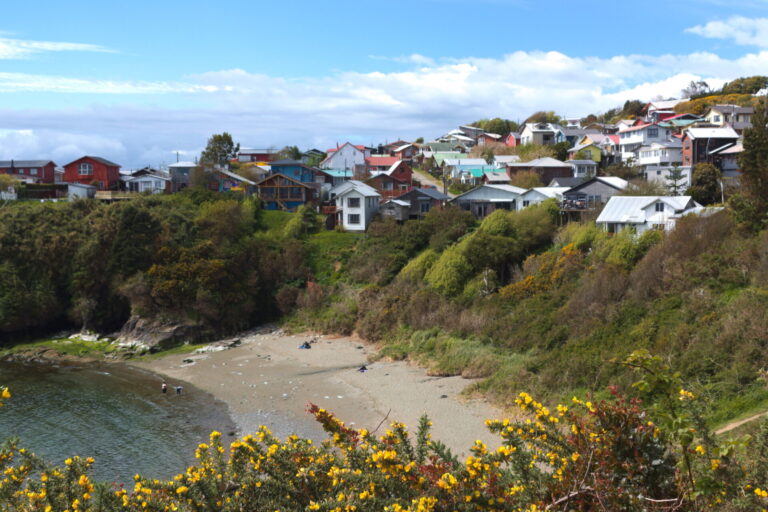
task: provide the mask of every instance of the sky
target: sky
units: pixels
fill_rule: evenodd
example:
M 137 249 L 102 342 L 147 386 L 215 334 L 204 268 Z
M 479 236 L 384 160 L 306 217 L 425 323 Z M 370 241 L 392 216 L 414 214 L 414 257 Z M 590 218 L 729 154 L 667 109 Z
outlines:
M 619 107 L 625 100 L 676 97 L 690 81 L 703 79 L 713 88 L 740 76 L 768 74 L 768 0 L 548 0 L 390 0 L 386 2 L 333 1 L 135 0 L 128 2 L 38 0 L 34 2 L 0 2 L 0 159 L 53 159 L 59 166 L 86 154 L 107 157 L 127 169 L 162 165 L 197 157 L 212 134 L 227 131 L 245 148 L 295 146 L 325 150 L 347 141 L 371 145 L 399 139 L 434 138 L 461 124 L 495 116 L 521 121 L 536 110 L 551 110 L 571 118 Z

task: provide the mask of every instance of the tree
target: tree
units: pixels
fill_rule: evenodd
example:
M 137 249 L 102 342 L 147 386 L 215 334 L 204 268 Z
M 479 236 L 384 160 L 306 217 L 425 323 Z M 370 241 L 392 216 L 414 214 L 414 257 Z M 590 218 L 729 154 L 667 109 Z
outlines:
M 768 86 L 768 76 L 759 76 L 739 78 L 724 84 L 721 90 L 721 94 L 755 94 Z
M 487 132 L 498 134 L 504 136 L 508 135 L 511 131 L 515 131 L 518 129 L 518 125 L 513 121 L 507 119 L 497 118 L 490 119 L 483 119 L 470 124 L 471 125 L 482 129 Z
M 277 159 L 281 159 L 300 160 L 303 155 L 301 151 L 298 147 L 294 145 L 295 146 L 286 146 L 280 150 L 277 154 Z
M 762 101 L 756 106 L 752 121 L 752 127 L 745 130 L 743 140 L 744 150 L 738 159 L 742 172 L 741 183 L 744 197 L 738 208 L 741 218 L 753 227 L 759 229 L 765 225 L 768 208 L 768 114 L 766 110 L 766 102 Z
M 552 123 L 557 124 L 561 121 L 561 117 L 553 111 L 537 111 L 527 118 L 525 122 L 528 123 Z
M 691 81 L 688 86 L 681 91 L 681 95 L 685 98 L 694 98 L 706 94 L 710 93 L 710 88 L 708 84 L 702 80 L 697 81 Z
M 415 139 L 414 143 L 418 144 L 422 144 L 424 143 L 424 139 L 423 137 L 419 137 Z
M 529 189 L 543 186 L 540 176 L 534 171 L 520 171 L 511 176 L 510 183 L 514 186 L 526 189 Z
M 201 154 L 200 160 L 201 164 L 213 166 L 214 165 L 225 166 L 231 160 L 236 158 L 240 149 L 240 143 L 234 143 L 231 134 L 224 132 L 221 134 L 214 134 L 209 138 L 205 149 Z
M 560 142 L 552 146 L 554 153 L 554 157 L 558 160 L 565 161 L 568 155 L 568 151 L 571 147 L 570 143 L 566 141 Z
M 670 191 L 675 196 L 679 195 L 679 191 L 686 185 L 684 181 L 685 177 L 682 169 L 678 166 L 674 166 L 673 168 L 669 170 L 666 179 L 667 183 L 667 187 Z
M 643 179 L 635 179 L 637 180 L 630 181 L 628 186 L 617 195 L 628 196 L 663 196 L 668 192 L 662 183 L 655 181 L 647 181 Z
M 5 174 L 0 174 L 0 192 L 4 192 L 16 187 L 20 183 L 16 179 L 9 175 Z
M 699 163 L 694 166 L 692 174 L 691 185 L 687 192 L 687 194 L 692 196 L 695 201 L 705 205 L 719 202 L 721 199 L 721 191 L 720 187 L 721 173 L 717 167 L 710 163 Z

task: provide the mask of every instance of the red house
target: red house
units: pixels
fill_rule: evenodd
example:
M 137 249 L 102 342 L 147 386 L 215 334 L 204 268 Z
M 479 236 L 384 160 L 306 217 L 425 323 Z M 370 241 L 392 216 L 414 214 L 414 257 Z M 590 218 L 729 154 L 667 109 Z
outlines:
M 408 192 L 412 189 L 412 185 L 408 182 L 402 181 L 395 177 L 382 173 L 366 180 L 365 183 L 375 189 L 381 196 L 383 201 L 398 197 Z
M 503 140 L 504 144 L 509 147 L 515 147 L 520 145 L 520 133 L 516 132 L 510 132 Z
M 11 160 L 9 161 L 0 161 L 0 174 L 8 174 L 21 181 L 29 183 L 55 183 L 55 171 L 56 165 L 53 161 L 47 160 Z
M 74 161 L 64 165 L 64 181 L 70 183 L 92 184 L 97 186 L 98 190 L 114 190 L 118 189 L 120 180 L 119 165 L 103 158 L 91 156 L 84 156 Z

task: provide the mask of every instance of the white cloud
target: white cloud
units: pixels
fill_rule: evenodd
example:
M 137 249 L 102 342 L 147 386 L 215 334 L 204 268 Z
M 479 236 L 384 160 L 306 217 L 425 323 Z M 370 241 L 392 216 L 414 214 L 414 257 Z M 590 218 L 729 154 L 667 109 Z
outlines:
M 40 41 L 16 39 L 5 37 L 0 37 L 0 60 L 7 59 L 26 59 L 31 57 L 36 54 L 47 52 L 105 52 L 112 53 L 115 51 L 99 45 L 65 42 Z
M 740 45 L 746 45 L 764 48 L 768 47 L 768 18 L 748 18 L 741 16 L 733 16 L 724 21 L 711 21 L 705 24 L 687 28 L 686 32 L 698 35 L 706 38 L 731 40 Z
M 221 70 L 186 77 L 176 82 L 115 81 L 0 73 L 0 91 L 13 92 L 0 98 L 0 129 L 13 130 L 13 135 L 0 135 L 0 156 L 18 158 L 54 158 L 58 162 L 85 152 L 96 153 L 131 167 L 174 162 L 174 149 L 196 154 L 210 134 L 227 130 L 246 147 L 291 145 L 326 148 L 347 140 L 366 144 L 401 138 L 436 137 L 458 124 L 496 115 L 519 121 L 538 109 L 554 110 L 563 115 L 580 116 L 604 111 L 631 99 L 649 100 L 658 96 L 675 98 L 690 81 L 702 79 L 714 87 L 740 76 L 763 74 L 768 67 L 768 49 L 728 60 L 708 51 L 681 55 L 619 55 L 607 58 L 574 57 L 558 52 L 516 52 L 496 58 L 443 59 L 433 62 L 414 57 L 397 72 L 364 72 L 346 71 L 322 77 L 293 79 L 250 73 L 242 69 Z M 41 110 L 2 108 L 24 91 L 62 93 L 63 104 L 77 92 L 77 98 L 108 97 L 111 104 Z

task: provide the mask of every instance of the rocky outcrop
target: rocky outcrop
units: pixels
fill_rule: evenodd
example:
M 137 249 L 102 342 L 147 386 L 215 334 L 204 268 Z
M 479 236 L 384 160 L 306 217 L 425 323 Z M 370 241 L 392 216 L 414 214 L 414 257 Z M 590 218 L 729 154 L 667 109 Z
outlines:
M 126 323 L 121 330 L 117 339 L 118 346 L 140 351 L 155 351 L 166 350 L 187 343 L 201 343 L 215 338 L 215 332 L 196 324 L 154 320 L 150 320 L 134 315 Z

